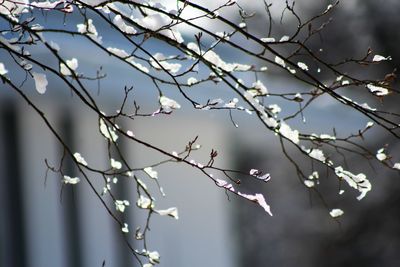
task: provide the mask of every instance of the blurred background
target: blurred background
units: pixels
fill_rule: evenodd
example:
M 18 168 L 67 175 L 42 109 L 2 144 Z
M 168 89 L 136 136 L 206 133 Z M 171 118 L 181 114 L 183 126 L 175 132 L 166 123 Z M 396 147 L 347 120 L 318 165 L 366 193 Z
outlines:
M 172 164 L 156 168 L 167 197 L 158 196 L 157 203 L 162 208 L 178 206 L 180 220 L 153 215 L 149 239 L 150 249 L 161 253 L 161 266 L 171 267 L 188 266 L 224 266 L 228 267 L 259 266 L 400 266 L 400 182 L 398 173 L 380 168 L 372 168 L 369 163 L 358 159 L 348 159 L 347 165 L 356 173 L 365 171 L 374 187 L 363 201 L 356 201 L 357 194 L 347 187 L 344 195 L 338 196 L 339 185 L 332 175 L 321 178 L 319 188 L 323 199 L 308 191 L 298 179 L 294 169 L 283 155 L 274 135 L 266 132 L 257 121 L 240 114 L 234 116 L 239 128 L 234 127 L 226 113 L 212 112 L 201 113 L 187 109 L 188 105 L 170 89 L 166 90 L 183 105 L 183 109 L 167 119 L 161 116 L 150 120 L 138 120 L 123 126 L 131 129 L 136 135 L 172 151 L 183 147 L 197 135 L 204 148 L 193 156 L 196 161 L 206 160 L 210 149 L 220 152 L 215 165 L 244 170 L 255 168 L 271 173 L 272 179 L 267 185 L 254 184 L 243 177 L 242 191 L 262 192 L 271 206 L 274 217 L 268 216 L 257 206 L 232 196 L 228 198 L 224 192 L 192 168 Z M 137 266 L 122 238 L 119 226 L 114 223 L 85 182 L 72 186 L 61 186 L 60 177 L 46 171 L 45 158 L 52 165 L 56 165 L 62 149 L 38 116 L 9 88 L 2 86 L 0 99 L 0 267 L 19 266 L 45 267 L 50 266 Z M 397 68 L 400 58 L 398 27 L 400 23 L 400 2 L 393 0 L 349 0 L 339 4 L 330 16 L 333 20 L 310 45 L 315 48 L 323 45 L 326 59 L 361 57 L 370 46 L 376 54 L 389 55 L 394 59 L 361 75 L 370 75 L 380 78 Z M 93 134 L 93 129 L 97 127 L 97 119 L 87 110 L 64 88 L 49 77 L 49 87 L 45 97 L 36 95 L 31 83 L 30 96 L 46 113 L 72 149 L 81 153 L 89 163 L 98 166 L 107 166 L 106 146 L 101 145 L 102 136 Z M 146 83 L 108 57 L 97 55 L 77 39 L 65 49 L 65 55 L 77 56 L 87 68 L 95 70 L 101 64 L 108 77 L 104 82 L 98 100 L 107 112 L 117 109 L 122 96 L 115 94 L 115 89 L 131 83 L 137 88 L 146 88 Z M 367 123 L 340 106 L 327 100 L 305 114 L 310 124 L 298 126 L 315 131 L 341 124 L 343 134 L 362 127 Z M 128 143 L 121 139 L 119 145 L 137 166 L 145 166 L 163 158 L 137 145 Z M 399 150 L 393 137 L 377 130 L 370 133 L 366 146 L 372 150 L 383 144 L 389 143 L 394 154 Z M 296 2 L 301 17 L 311 17 L 332 2 L 319 0 Z M 133 207 L 136 197 L 136 189 L 131 182 L 120 179 L 113 187 L 121 199 L 130 199 Z M 138 89 L 135 98 L 144 110 L 156 109 L 157 92 Z M 302 86 L 286 79 L 279 73 L 268 73 L 268 90 L 278 90 L 283 87 L 297 87 Z M 132 207 L 123 214 L 124 220 L 133 228 L 145 222 L 145 214 Z M 280 25 L 278 12 L 275 16 L 276 36 L 289 35 L 295 22 L 288 17 Z M 375 105 L 384 105 L 387 109 L 400 112 L 396 98 L 389 98 Z M 324 202 L 331 208 L 342 208 L 346 213 L 337 221 L 332 219 Z M 201 88 L 197 97 L 212 95 L 215 88 Z M 64 165 L 65 172 L 78 175 L 71 162 Z M 266 28 L 259 22 L 249 26 L 260 32 Z M 103 188 L 102 180 L 95 177 L 93 183 L 99 189 Z M 1 51 L 0 62 L 11 60 Z M 232 95 L 222 90 L 220 95 L 227 99 Z M 158 189 L 148 181 L 149 186 L 155 193 Z M 37 50 L 42 59 L 46 61 L 46 55 Z M 154 42 L 153 47 L 159 50 L 159 44 Z M 233 56 L 226 52 L 224 59 Z M 249 5 L 247 10 L 258 9 Z

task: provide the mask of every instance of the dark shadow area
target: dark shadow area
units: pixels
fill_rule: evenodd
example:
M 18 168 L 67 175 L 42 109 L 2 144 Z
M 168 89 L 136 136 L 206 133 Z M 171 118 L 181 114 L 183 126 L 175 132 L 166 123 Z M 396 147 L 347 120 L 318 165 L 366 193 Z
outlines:
M 0 176 L 3 195 L 2 198 L 5 211 L 3 211 L 2 225 L 4 228 L 1 232 L 6 236 L 1 236 L 0 241 L 0 246 L 2 257 L 0 263 L 5 267 L 11 266 L 20 267 L 27 266 L 25 242 L 26 237 L 25 232 L 26 221 L 24 217 L 24 211 L 22 185 L 23 182 L 21 172 L 21 150 L 18 137 L 20 129 L 19 124 L 19 119 L 17 110 L 14 104 L 9 103 L 3 105 L 0 109 L 0 126 L 5 128 L 2 134 L 3 140 L 0 140 L 0 145 L 5 153 L 4 160 L 5 158 L 3 174 Z

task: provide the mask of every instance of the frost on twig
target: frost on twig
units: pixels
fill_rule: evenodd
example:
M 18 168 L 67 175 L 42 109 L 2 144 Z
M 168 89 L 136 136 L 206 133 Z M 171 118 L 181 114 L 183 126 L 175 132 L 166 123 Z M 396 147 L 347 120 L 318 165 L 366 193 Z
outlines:
M 369 142 L 370 132 L 379 129 L 398 139 L 400 114 L 386 110 L 382 103 L 387 96 L 398 97 L 398 90 L 393 87 L 394 73 L 383 79 L 361 79 L 357 72 L 342 71 L 351 64 L 366 66 L 388 63 L 391 57 L 374 54 L 369 49 L 361 59 L 347 59 L 334 63 L 327 61 L 309 46 L 310 40 L 323 32 L 330 21 L 327 16 L 336 8 L 337 3 L 329 5 L 312 18 L 303 19 L 287 0 L 284 8 L 298 23 L 289 34 L 279 34 L 274 31 L 273 15 L 266 1 L 253 2 L 261 7 L 258 12 L 266 12 L 266 28 L 258 29 L 252 27 L 258 17 L 234 1 L 218 1 L 211 8 L 189 1 L 174 1 L 174 7 L 148 1 L 40 1 L 36 2 L 3 0 L 0 6 L 1 31 L 0 48 L 12 60 L 0 63 L 0 80 L 20 96 L 41 118 L 63 147 L 64 153 L 57 168 L 46 163 L 48 168 L 60 175 L 63 185 L 81 186 L 85 181 L 127 238 L 132 229 L 119 215 L 133 211 L 147 214 L 146 223 L 137 227 L 135 238 L 145 246 L 152 215 L 168 216 L 178 220 L 178 207 L 161 208 L 153 188 L 154 184 L 163 198 L 166 195 L 161 185 L 163 173 L 157 167 L 172 164 L 193 168 L 228 194 L 237 196 L 259 206 L 272 217 L 271 209 L 261 192 L 269 186 L 270 174 L 254 169 L 243 171 L 220 167 L 218 161 L 219 154 L 213 147 L 208 158 L 195 159 L 193 155 L 203 148 L 198 144 L 198 136 L 172 153 L 157 141 L 126 128 L 131 123 L 138 125 L 143 121 L 170 120 L 173 116 L 185 114 L 191 109 L 200 114 L 225 113 L 235 129 L 244 124 L 261 125 L 265 130 L 264 134 L 281 145 L 283 155 L 294 168 L 305 189 L 318 192 L 323 176 L 343 182 L 359 194 L 357 200 L 364 199 L 373 186 L 365 173 L 353 174 L 353 169 L 346 166 L 348 158 L 355 157 L 395 171 L 400 170 L 400 163 L 391 161 L 397 155 L 390 155 L 390 146 L 385 144 L 372 148 Z M 92 159 L 72 150 L 58 132 L 41 106 L 34 101 L 26 88 L 33 85 L 42 98 L 47 98 L 50 88 L 57 87 L 67 92 L 89 113 L 98 118 L 90 133 L 101 138 L 96 145 L 107 148 L 107 166 L 103 168 L 94 164 Z M 118 89 L 119 82 L 112 81 L 112 93 L 120 96 L 118 108 L 109 112 L 94 92 L 99 94 L 102 80 L 108 78 L 101 66 L 96 66 L 97 72 L 90 71 L 95 62 L 79 53 L 73 56 L 66 53 L 70 40 L 84 43 L 89 50 L 97 52 L 105 60 L 113 60 L 117 70 L 128 70 L 117 77 L 127 85 Z M 337 121 L 338 125 L 315 125 L 308 117 L 310 113 L 323 112 L 315 106 L 327 99 L 334 103 L 336 108 L 358 116 L 359 121 L 353 129 L 344 129 L 345 115 Z M 137 144 L 162 156 L 163 160 L 140 166 L 129 158 L 121 144 L 126 141 Z M 152 266 L 160 262 L 158 251 L 138 250 L 129 245 L 134 241 L 128 238 L 129 249 L 142 266 Z M 113 187 L 125 178 L 137 191 L 137 199 L 129 200 L 121 197 Z M 239 176 L 244 176 L 260 184 L 260 192 L 244 192 Z M 36 16 L 46 16 L 53 13 L 63 15 L 65 20 L 51 24 L 32 19 Z M 79 173 L 77 177 L 70 177 L 62 171 L 67 157 L 72 159 Z M 276 72 L 295 83 L 289 87 L 282 82 L 278 87 L 271 80 Z M 138 91 L 152 98 L 153 105 L 140 102 Z M 329 209 L 331 217 L 336 218 L 345 214 L 339 209 Z M 100 177 L 104 185 L 98 188 L 91 182 Z M 336 176 L 330 176 L 317 171 L 322 167 Z M 177 126 L 181 132 L 193 126 L 186 124 Z M 66 42 L 56 42 L 54 35 L 65 37 Z M 248 125 L 247 136 L 252 136 L 253 127 Z M 349 88 L 358 94 L 346 96 Z M 239 14 L 236 20 L 225 14 Z M 311 167 L 304 168 L 304 162 L 309 162 Z M 42 54 L 46 54 L 48 60 L 43 60 Z M 194 118 L 190 123 L 197 125 Z M 26 78 L 21 81 L 17 76 Z

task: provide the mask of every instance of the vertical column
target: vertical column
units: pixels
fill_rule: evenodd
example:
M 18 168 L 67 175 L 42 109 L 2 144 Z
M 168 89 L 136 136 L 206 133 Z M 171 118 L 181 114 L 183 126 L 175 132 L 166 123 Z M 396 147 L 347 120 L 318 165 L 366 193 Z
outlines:
M 21 188 L 22 181 L 20 159 L 20 144 L 18 138 L 18 117 L 16 108 L 14 104 L 2 105 L 0 112 L 0 128 L 1 133 L 0 146 L 2 149 L 2 165 L 0 177 L 0 183 L 2 188 L 1 195 L 1 213 L 0 266 L 9 266 L 22 267 L 27 266 L 26 257 L 25 229 L 24 226 L 25 221 L 24 214 L 22 187 Z
M 123 176 L 118 177 L 118 182 L 115 187 L 116 190 L 113 192 L 118 199 L 123 200 L 129 200 L 131 205 L 126 210 L 124 213 L 118 214 L 123 221 L 129 225 L 131 234 L 132 236 L 135 229 L 132 218 L 132 214 L 135 208 L 134 198 L 132 195 L 132 190 L 129 189 L 134 186 L 133 185 L 131 180 L 130 182 L 128 177 Z M 133 255 L 129 250 L 123 238 L 124 238 L 119 227 L 115 227 L 115 222 L 112 222 L 112 228 L 114 232 L 114 243 L 115 257 L 117 258 L 117 262 L 118 266 L 122 267 L 127 266 L 134 266 L 135 261 Z M 123 155 L 125 155 L 129 158 L 129 154 L 127 150 L 127 143 L 125 138 L 118 138 L 118 146 Z M 119 160 L 118 152 L 114 151 L 113 155 L 115 159 Z M 111 206 L 115 206 L 112 203 Z
M 78 212 L 80 197 L 74 186 L 65 186 L 63 189 L 61 202 L 62 202 L 64 229 L 64 241 L 68 256 L 66 257 L 69 262 L 68 262 L 67 266 L 82 267 L 82 258 L 81 241 Z M 64 112 L 61 112 L 61 117 L 59 118 L 60 124 L 59 123 L 60 132 L 65 143 L 72 150 L 76 147 L 74 133 L 75 125 L 71 117 L 69 109 Z M 62 170 L 71 177 L 77 176 L 77 172 L 74 166 L 71 157 L 67 156 Z M 63 152 L 63 149 L 60 145 L 60 156 Z

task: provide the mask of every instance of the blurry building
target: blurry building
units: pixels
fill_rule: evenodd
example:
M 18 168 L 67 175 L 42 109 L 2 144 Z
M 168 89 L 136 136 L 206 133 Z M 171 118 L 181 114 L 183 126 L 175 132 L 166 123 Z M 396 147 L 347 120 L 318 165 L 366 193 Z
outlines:
M 57 161 L 62 154 L 61 148 L 39 117 L 27 105 L 8 93 L 2 92 L 0 99 L 0 141 L 0 164 L 1 189 L 0 196 L 0 267 L 17 266 L 100 266 L 122 266 L 138 266 L 124 242 L 120 228 L 111 218 L 84 180 L 75 186 L 62 185 L 60 176 L 49 172 L 46 178 L 46 158 L 51 166 L 56 166 Z M 149 249 L 159 251 L 161 255 L 161 266 L 235 266 L 235 246 L 232 239 L 231 216 L 231 206 L 222 190 L 206 179 L 199 173 L 190 168 L 183 168 L 179 166 L 159 167 L 160 181 L 166 194 L 165 200 L 158 194 L 157 204 L 158 208 L 178 207 L 180 220 L 175 220 L 169 217 L 152 216 L 148 243 Z M 107 165 L 105 146 L 100 146 L 97 139 L 86 125 L 96 124 L 96 118 L 85 113 L 76 105 L 64 106 L 55 99 L 51 101 L 47 100 L 40 103 L 56 126 L 73 149 L 79 150 L 91 164 Z M 151 140 L 155 138 L 162 132 L 170 145 L 178 139 L 184 140 L 189 134 L 196 137 L 195 129 L 188 129 L 184 132 L 178 127 L 171 128 L 160 120 L 155 124 L 141 124 L 140 128 L 132 127 L 136 135 Z M 229 140 L 224 134 L 224 130 L 210 120 L 195 118 L 199 127 L 214 130 L 201 133 L 201 140 L 205 143 L 213 141 L 223 147 L 228 146 Z M 136 189 L 135 184 L 121 178 L 113 189 L 115 194 L 123 199 L 129 199 L 135 207 Z M 141 147 L 120 144 L 131 159 L 149 163 L 156 159 L 157 155 L 150 155 Z M 145 223 L 145 214 L 130 206 L 125 213 L 125 219 L 131 227 L 130 235 L 134 234 L 134 227 Z M 104 186 L 101 179 L 95 176 L 92 180 L 95 187 L 100 190 Z M 64 168 L 67 173 L 78 175 L 71 166 L 65 164 Z M 114 204 L 107 196 L 103 198 L 114 210 Z M 189 123 L 192 118 L 186 120 L 176 121 L 176 125 Z M 152 181 L 146 181 L 151 188 Z M 228 161 L 229 157 L 223 159 Z
M 150 249 L 161 253 L 161 266 L 171 267 L 188 266 L 221 266 L 225 267 L 254 266 L 399 266 L 400 236 L 400 204 L 398 194 L 400 183 L 397 172 L 373 172 L 366 162 L 349 161 L 353 168 L 360 170 L 368 169 L 373 188 L 365 200 L 358 202 L 350 188 L 339 201 L 335 192 L 337 184 L 333 176 L 321 178 L 320 190 L 330 206 L 342 208 L 346 213 L 339 223 L 331 219 L 322 199 L 306 190 L 296 176 L 293 168 L 281 153 L 281 148 L 272 134 L 265 136 L 265 129 L 256 125 L 249 129 L 250 122 L 238 119 L 239 129 L 232 131 L 233 127 L 225 116 L 222 124 L 220 115 L 177 112 L 170 122 L 162 118 L 125 126 L 132 129 L 136 135 L 157 142 L 172 150 L 199 135 L 199 143 L 204 144 L 204 150 L 194 156 L 196 160 L 206 158 L 211 148 L 219 150 L 218 165 L 235 167 L 245 171 L 256 167 L 272 174 L 272 180 L 264 186 L 242 179 L 243 187 L 250 192 L 263 192 L 275 215 L 271 218 L 255 205 L 232 197 L 228 199 L 223 190 L 189 167 L 169 166 L 159 168 L 160 182 L 167 196 L 164 200 L 159 194 L 157 201 L 163 208 L 178 206 L 180 220 L 153 215 L 149 240 Z M 19 266 L 45 267 L 50 266 L 104 266 L 138 266 L 125 245 L 118 225 L 114 223 L 84 180 L 76 186 L 61 186 L 60 177 L 50 172 L 46 178 L 45 158 L 53 167 L 62 153 L 60 146 L 37 115 L 8 88 L 1 89 L 0 97 L 0 267 Z M 106 165 L 105 146 L 98 146 L 99 136 L 94 137 L 90 129 L 96 126 L 96 119 L 79 106 L 76 100 L 49 85 L 49 97 L 34 97 L 71 147 L 80 152 L 91 164 Z M 379 38 L 371 38 L 374 34 L 338 40 L 334 38 L 353 27 L 328 28 L 329 34 L 324 40 L 330 51 L 353 54 L 355 50 L 343 51 L 342 46 L 345 39 L 364 44 L 377 44 L 382 37 L 379 48 L 388 55 L 395 55 L 398 51 L 392 52 L 394 34 L 382 33 L 383 24 L 375 23 L 372 28 Z M 109 88 L 101 93 L 103 106 L 113 109 L 118 99 L 111 93 L 118 82 L 118 75 L 127 75 L 103 57 L 102 62 L 115 83 L 102 85 Z M 346 115 L 338 106 L 325 104 L 318 109 L 331 117 L 322 116 L 306 117 L 319 125 L 315 130 L 342 120 Z M 160 157 L 146 151 L 142 147 L 121 142 L 120 147 L 141 167 Z M 114 188 L 122 198 L 131 200 L 133 206 L 137 191 L 131 182 L 121 179 Z M 130 226 L 143 225 L 144 215 L 128 208 L 124 218 Z M 385 14 L 383 4 L 379 10 L 370 0 L 357 14 L 357 18 L 366 18 L 360 12 Z M 381 15 L 376 21 L 385 21 L 390 33 L 394 33 L 398 25 L 387 22 L 390 16 Z M 350 8 L 334 15 L 341 19 L 349 19 L 353 13 Z M 375 135 L 376 143 L 395 142 L 387 136 Z M 364 22 L 348 20 L 350 24 L 359 29 L 365 29 Z M 75 173 L 73 166 L 65 164 L 65 172 Z M 350 126 L 356 118 L 348 117 L 346 126 Z M 95 186 L 102 188 L 102 181 L 94 179 Z M 100 59 L 87 56 L 89 63 Z M 88 51 L 77 51 L 81 57 Z M 398 102 L 391 105 L 398 111 Z M 113 208 L 113 204 L 108 198 L 107 203 Z M 144 102 L 150 99 L 142 95 Z M 70 48 L 69 54 L 76 53 Z M 331 25 L 343 25 L 339 22 Z

